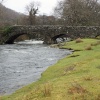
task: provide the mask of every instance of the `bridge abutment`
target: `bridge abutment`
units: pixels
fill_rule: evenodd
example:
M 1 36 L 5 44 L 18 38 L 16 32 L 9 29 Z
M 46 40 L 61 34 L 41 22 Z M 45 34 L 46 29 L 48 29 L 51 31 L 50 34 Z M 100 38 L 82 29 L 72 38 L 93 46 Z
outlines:
M 46 35 L 43 41 L 45 41 L 42 43 L 47 44 L 53 44 L 54 42 L 51 37 L 47 36 Z

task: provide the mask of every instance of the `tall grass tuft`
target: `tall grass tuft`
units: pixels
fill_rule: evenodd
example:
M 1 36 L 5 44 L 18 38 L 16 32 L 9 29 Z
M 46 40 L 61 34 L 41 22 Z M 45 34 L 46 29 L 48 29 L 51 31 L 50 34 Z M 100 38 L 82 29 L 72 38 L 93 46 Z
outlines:
M 100 100 L 100 94 L 98 94 L 96 100 Z
M 42 91 L 44 96 L 47 97 L 47 96 L 51 96 L 52 86 L 50 83 L 45 83 Z
M 83 80 L 88 81 L 92 81 L 93 79 L 93 77 L 89 76 L 83 78 L 85 79 Z
M 2 100 L 2 97 L 0 95 L 0 100 Z
M 73 94 L 83 94 L 89 92 L 79 84 L 76 82 L 75 83 L 71 85 L 73 86 L 68 89 L 68 93 Z

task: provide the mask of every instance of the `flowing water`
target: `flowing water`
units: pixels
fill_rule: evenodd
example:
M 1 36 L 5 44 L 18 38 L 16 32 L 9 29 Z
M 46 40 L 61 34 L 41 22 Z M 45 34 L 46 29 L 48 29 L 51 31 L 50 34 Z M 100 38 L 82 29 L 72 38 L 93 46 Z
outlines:
M 54 48 L 50 48 L 49 46 L 42 44 L 42 41 L 23 41 L 25 42 L 21 42 L 11 45 L 0 45 L 0 95 L 5 95 L 13 93 L 16 90 L 26 85 L 36 81 L 41 77 L 41 73 L 47 69 L 48 67 L 49 66 L 55 63 L 60 59 L 71 53 L 70 51 L 61 49 Z

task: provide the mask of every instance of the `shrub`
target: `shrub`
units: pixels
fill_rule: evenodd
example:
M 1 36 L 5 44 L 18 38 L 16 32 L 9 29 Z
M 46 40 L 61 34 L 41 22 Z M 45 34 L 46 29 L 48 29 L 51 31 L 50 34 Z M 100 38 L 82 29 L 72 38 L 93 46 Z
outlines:
M 76 44 L 77 43 L 83 42 L 81 38 L 77 38 L 76 40 Z
M 92 49 L 91 45 L 90 45 L 86 47 L 85 50 L 92 50 Z
M 95 42 L 97 43 L 92 43 L 91 46 L 95 46 L 100 45 L 100 41 Z
M 97 46 L 99 44 L 97 43 L 92 43 L 91 46 Z
M 97 41 L 97 44 L 100 45 L 100 41 Z

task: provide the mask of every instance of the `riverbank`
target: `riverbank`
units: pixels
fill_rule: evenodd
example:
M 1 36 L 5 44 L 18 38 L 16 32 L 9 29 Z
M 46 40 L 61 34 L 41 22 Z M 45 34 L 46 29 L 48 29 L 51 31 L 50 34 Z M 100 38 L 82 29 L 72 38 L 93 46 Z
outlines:
M 76 52 L 68 56 L 63 59 L 58 61 L 55 65 L 49 67 L 42 75 L 40 79 L 36 82 L 24 87 L 16 92 L 9 96 L 4 96 L 0 98 L 0 100 L 100 100 L 100 41 L 95 39 L 82 39 L 80 42 L 80 40 L 68 42 L 69 43 L 64 43 L 62 47 L 60 48 L 67 48 L 74 49 Z

